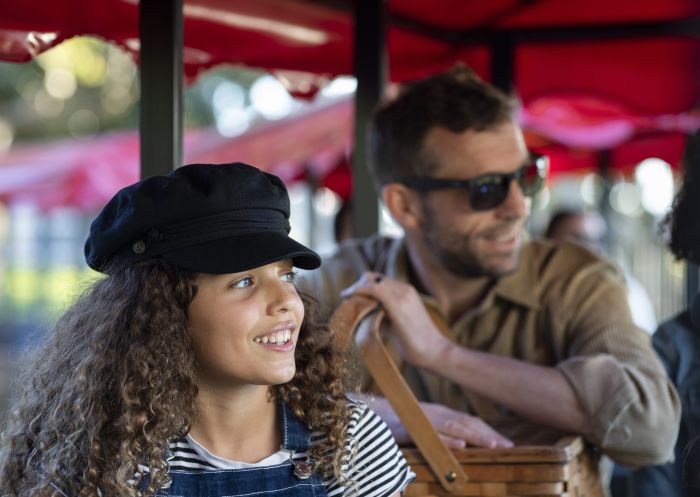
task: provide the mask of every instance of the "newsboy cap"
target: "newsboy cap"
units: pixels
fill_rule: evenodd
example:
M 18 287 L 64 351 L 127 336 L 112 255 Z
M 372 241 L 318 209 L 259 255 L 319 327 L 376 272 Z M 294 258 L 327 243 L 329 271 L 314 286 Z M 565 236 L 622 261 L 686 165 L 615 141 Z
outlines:
M 185 269 L 201 273 L 220 274 L 244 271 L 283 259 L 292 259 L 295 266 L 306 269 L 316 269 L 321 263 L 316 253 L 288 236 L 290 207 L 286 188 L 280 178 L 243 163 L 224 164 L 194 164 L 181 167 L 167 175 L 149 177 L 122 189 L 111 199 L 91 224 L 90 233 L 85 245 L 85 254 L 88 265 L 97 271 L 106 272 L 117 263 L 128 263 L 151 258 L 161 257 Z

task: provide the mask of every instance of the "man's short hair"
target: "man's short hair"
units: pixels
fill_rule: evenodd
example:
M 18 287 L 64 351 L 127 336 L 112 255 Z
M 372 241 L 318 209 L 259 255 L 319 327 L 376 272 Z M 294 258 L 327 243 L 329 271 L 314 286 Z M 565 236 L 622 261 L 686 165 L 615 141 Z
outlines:
M 447 71 L 405 85 L 397 98 L 379 107 L 373 117 L 370 130 L 369 145 L 370 170 L 378 187 L 405 177 L 427 177 L 437 166 L 422 148 L 428 132 L 435 127 L 443 127 L 455 133 L 460 133 L 470 129 L 477 131 L 489 130 L 512 119 L 516 105 L 515 99 L 481 80 L 474 71 L 465 65 L 460 64 Z

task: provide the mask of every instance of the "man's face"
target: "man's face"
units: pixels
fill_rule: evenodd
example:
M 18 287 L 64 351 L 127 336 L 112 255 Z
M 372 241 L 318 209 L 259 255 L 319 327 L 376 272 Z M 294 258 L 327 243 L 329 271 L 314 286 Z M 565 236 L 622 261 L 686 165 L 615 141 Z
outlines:
M 429 249 L 444 268 L 457 276 L 468 277 L 501 275 L 514 271 L 518 264 L 524 223 L 530 211 L 530 199 L 524 196 L 518 182 L 513 182 L 503 203 L 495 208 L 485 211 L 476 211 L 470 208 L 467 191 L 457 189 L 437 190 L 423 193 L 420 197 L 423 220 L 421 234 Z M 461 133 L 453 133 L 443 128 L 433 128 L 429 133 L 424 144 L 424 151 L 435 160 L 438 166 L 431 176 L 435 178 L 470 179 L 493 173 L 513 173 L 526 162 L 528 155 L 520 128 L 512 121 L 490 130 L 476 132 L 471 130 Z

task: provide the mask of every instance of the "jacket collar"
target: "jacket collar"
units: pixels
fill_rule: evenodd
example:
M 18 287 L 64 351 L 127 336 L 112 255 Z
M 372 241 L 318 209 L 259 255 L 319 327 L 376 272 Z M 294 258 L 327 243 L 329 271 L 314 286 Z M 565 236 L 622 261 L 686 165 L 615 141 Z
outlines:
M 534 309 L 540 308 L 537 289 L 537 272 L 531 256 L 532 248 L 529 238 L 525 236 L 521 252 L 518 267 L 513 273 L 496 278 L 494 284 L 484 297 L 475 310 L 477 312 L 484 310 L 492 305 L 495 298 L 503 299 L 518 305 Z M 387 256 L 386 275 L 406 282 L 411 282 L 409 276 L 409 259 L 405 239 L 401 238 L 390 246 Z M 427 302 L 434 303 L 432 296 L 425 295 Z

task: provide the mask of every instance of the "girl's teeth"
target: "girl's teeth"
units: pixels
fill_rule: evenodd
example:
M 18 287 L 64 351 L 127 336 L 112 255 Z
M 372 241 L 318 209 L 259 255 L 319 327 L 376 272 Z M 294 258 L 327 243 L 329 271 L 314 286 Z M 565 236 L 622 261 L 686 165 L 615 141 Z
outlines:
M 268 336 L 258 337 L 254 339 L 255 342 L 265 344 L 270 343 L 275 344 L 275 343 L 279 344 L 288 342 L 291 338 L 291 331 L 287 330 L 286 331 L 274 333 Z

